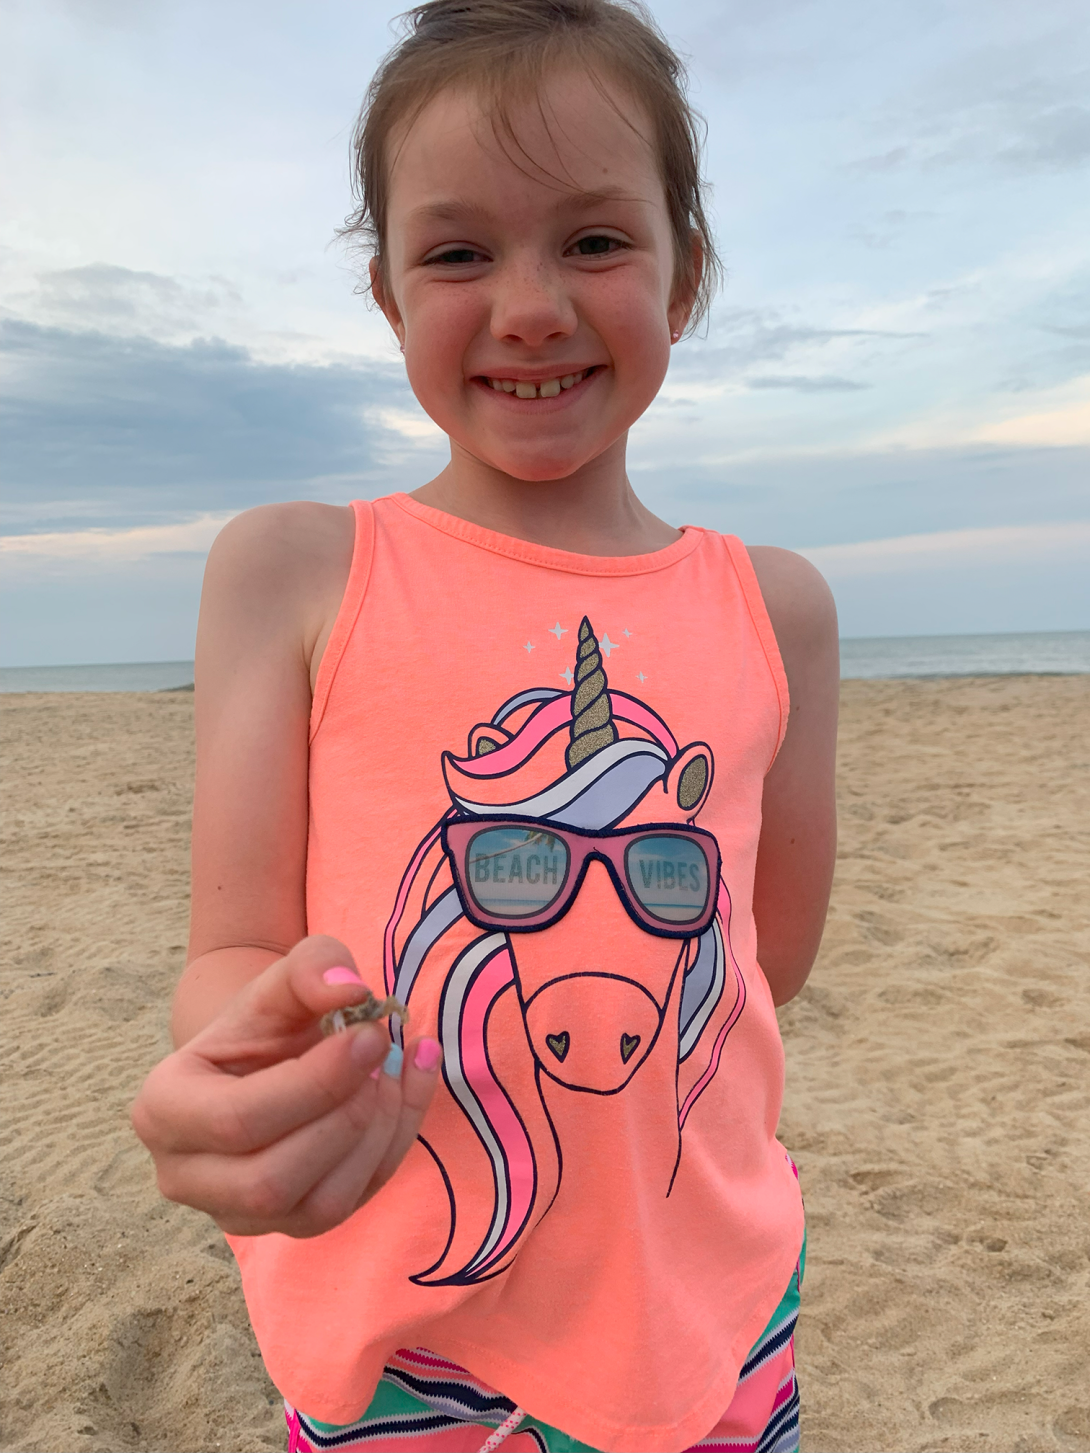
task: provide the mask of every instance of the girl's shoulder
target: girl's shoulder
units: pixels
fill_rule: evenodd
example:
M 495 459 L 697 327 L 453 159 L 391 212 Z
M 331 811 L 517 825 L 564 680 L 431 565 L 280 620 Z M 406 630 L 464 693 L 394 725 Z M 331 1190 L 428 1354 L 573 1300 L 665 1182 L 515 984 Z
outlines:
M 257 506 L 238 514 L 224 526 L 213 545 L 210 560 L 229 556 L 234 567 L 245 564 L 248 570 L 307 571 L 319 565 L 329 565 L 346 554 L 350 562 L 354 533 L 354 512 L 351 506 L 338 506 L 309 501 L 294 501 Z
M 831 590 L 817 568 L 799 554 L 778 547 L 756 546 L 747 549 L 776 640 L 788 685 L 790 708 L 789 724 L 778 760 L 780 777 L 792 777 L 792 769 L 811 775 L 815 780 L 831 772 L 840 689 L 839 640 L 836 606 Z
M 302 651 L 306 660 L 317 662 L 337 614 L 350 573 L 355 535 L 355 519 L 352 507 L 299 501 L 259 506 L 234 517 L 218 535 L 209 554 L 202 597 L 201 633 L 228 637 L 239 647 Z
M 802 556 L 790 550 L 769 546 L 749 546 L 747 550 L 790 680 L 792 663 L 815 653 L 836 654 L 838 643 L 836 607 L 831 590 L 820 572 Z

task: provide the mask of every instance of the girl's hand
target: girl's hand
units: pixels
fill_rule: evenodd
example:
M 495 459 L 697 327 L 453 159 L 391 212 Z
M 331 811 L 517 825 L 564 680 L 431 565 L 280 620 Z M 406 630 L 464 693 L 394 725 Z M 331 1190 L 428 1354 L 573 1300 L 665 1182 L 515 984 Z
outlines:
M 436 1040 L 422 1039 L 406 1044 L 403 1065 L 383 1023 L 365 1023 L 323 1040 L 317 1022 L 324 1013 L 365 999 L 367 990 L 355 973 L 348 950 L 331 938 L 308 938 L 249 982 L 202 1031 L 161 1062 L 146 1080 L 131 1110 L 134 1129 L 154 1157 L 162 1195 L 206 1212 L 229 1234 L 252 1235 L 279 1232 L 298 1237 L 319 1235 L 347 1219 L 391 1177 L 415 1139 L 437 1084 L 441 1051 Z

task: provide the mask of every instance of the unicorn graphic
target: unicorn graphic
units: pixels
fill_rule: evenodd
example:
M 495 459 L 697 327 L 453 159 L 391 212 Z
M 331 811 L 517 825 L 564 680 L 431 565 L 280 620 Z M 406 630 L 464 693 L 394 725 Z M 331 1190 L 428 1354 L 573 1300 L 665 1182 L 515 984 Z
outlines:
M 386 990 L 408 1005 L 430 972 L 444 974 L 437 1010 L 446 1089 L 459 1112 L 433 1116 L 420 1142 L 438 1167 L 449 1199 L 450 1233 L 435 1263 L 411 1278 L 420 1285 L 472 1285 L 510 1268 L 526 1236 L 563 1194 L 562 1182 L 579 1168 L 579 1128 L 589 1113 L 617 1114 L 642 1084 L 638 1114 L 669 1125 L 670 1163 L 651 1168 L 669 1197 L 680 1167 L 685 1121 L 718 1070 L 725 1040 L 745 1005 L 745 985 L 730 945 L 730 902 L 715 836 L 694 824 L 713 784 L 713 752 L 702 741 L 680 748 L 664 722 L 644 702 L 608 686 L 598 641 L 584 616 L 571 692 L 534 687 L 504 702 L 489 723 L 472 728 L 466 757 L 443 753 L 442 767 L 452 807 L 421 841 L 404 873 L 383 942 Z M 468 1215 L 464 1178 L 467 1163 L 478 1187 L 491 1176 L 491 1213 Z

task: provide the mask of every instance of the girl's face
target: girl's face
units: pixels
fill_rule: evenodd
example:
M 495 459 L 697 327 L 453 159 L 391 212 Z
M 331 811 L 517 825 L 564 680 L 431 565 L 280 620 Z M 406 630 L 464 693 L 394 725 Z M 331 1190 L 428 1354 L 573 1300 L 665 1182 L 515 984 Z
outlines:
M 655 397 L 666 372 L 672 333 L 683 328 L 690 301 L 675 294 L 673 240 L 646 117 L 620 89 L 608 88 L 612 103 L 583 70 L 558 72 L 526 106 L 511 109 L 515 139 L 498 140 L 476 97 L 464 91 L 442 91 L 391 145 L 391 175 L 383 274 L 375 294 L 403 346 L 409 381 L 422 406 L 462 452 L 507 475 L 526 481 L 565 479 L 618 443 Z

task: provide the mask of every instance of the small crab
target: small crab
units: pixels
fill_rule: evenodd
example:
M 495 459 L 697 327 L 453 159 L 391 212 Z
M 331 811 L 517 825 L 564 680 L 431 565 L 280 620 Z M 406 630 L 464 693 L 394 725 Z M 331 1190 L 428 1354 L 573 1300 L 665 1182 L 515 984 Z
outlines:
M 345 1032 L 350 1025 L 363 1022 L 372 1022 L 395 1014 L 404 1026 L 409 1022 L 409 1011 L 396 997 L 388 996 L 380 1000 L 371 991 L 362 1002 L 332 1011 L 321 1018 L 320 1025 L 323 1035 Z

